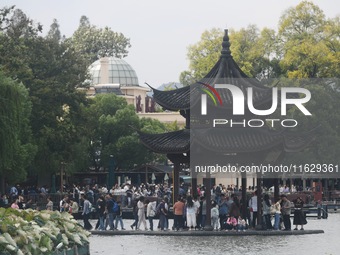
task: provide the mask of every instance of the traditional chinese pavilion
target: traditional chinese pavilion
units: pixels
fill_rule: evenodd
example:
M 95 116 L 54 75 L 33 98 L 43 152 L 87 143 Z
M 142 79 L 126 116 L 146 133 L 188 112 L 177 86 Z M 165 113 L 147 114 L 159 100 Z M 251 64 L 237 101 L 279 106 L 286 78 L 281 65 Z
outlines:
M 313 132 L 301 134 L 274 130 L 267 127 L 251 128 L 247 127 L 219 128 L 201 128 L 196 124 L 202 122 L 202 117 L 192 113 L 194 108 L 200 107 L 199 102 L 203 87 L 209 84 L 213 87 L 217 84 L 225 83 L 234 85 L 244 91 L 251 87 L 253 91 L 253 105 L 258 109 L 269 109 L 272 103 L 272 90 L 254 79 L 250 79 L 236 64 L 231 54 L 228 30 L 225 30 L 220 58 L 208 74 L 201 80 L 189 86 L 169 91 L 161 91 L 154 89 L 154 100 L 166 110 L 179 111 L 186 119 L 186 127 L 182 130 L 160 134 L 152 134 L 140 133 L 140 141 L 153 152 L 165 154 L 174 164 L 174 180 L 173 195 L 176 200 L 179 189 L 179 174 L 182 164 L 190 165 L 193 161 L 189 158 L 194 155 L 197 160 L 206 160 L 205 155 L 209 155 L 209 161 L 222 161 L 229 164 L 241 164 L 245 165 L 269 163 L 276 164 L 282 161 L 286 152 L 294 152 L 301 151 L 310 144 L 314 137 Z M 216 106 L 216 112 L 223 111 L 226 115 L 231 116 L 233 104 L 231 93 L 227 90 L 220 90 L 219 93 L 223 104 Z M 246 206 L 246 175 L 242 174 L 242 204 Z M 208 173 L 203 180 L 207 190 L 211 189 L 210 175 Z M 261 182 L 259 177 L 257 184 L 258 188 L 258 204 L 261 205 Z M 207 203 L 207 226 L 210 226 L 210 203 Z M 247 119 L 251 118 L 252 114 L 248 110 L 245 114 Z M 211 201 L 210 192 L 206 192 L 206 200 Z M 261 222 L 261 210 L 259 206 L 258 223 Z M 209 123 L 208 119 L 203 119 L 203 123 Z M 195 190 L 195 179 L 193 179 L 193 190 Z M 243 216 L 247 207 L 243 206 Z M 278 195 L 278 187 L 275 191 Z M 194 172 L 191 165 L 191 172 Z

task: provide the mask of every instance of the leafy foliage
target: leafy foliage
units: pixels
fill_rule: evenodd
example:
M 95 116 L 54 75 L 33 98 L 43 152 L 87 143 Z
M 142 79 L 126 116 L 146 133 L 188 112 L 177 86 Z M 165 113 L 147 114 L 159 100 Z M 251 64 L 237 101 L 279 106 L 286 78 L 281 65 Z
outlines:
M 150 133 L 164 133 L 166 129 L 165 125 L 156 120 L 148 119 L 139 119 L 132 105 L 127 105 L 126 100 L 113 94 L 105 94 L 101 95 L 97 95 L 93 100 L 88 112 L 90 128 L 92 127 L 94 131 L 90 131 L 92 135 L 92 141 L 89 149 L 91 160 L 95 165 L 95 169 L 99 170 L 100 167 L 108 167 L 110 155 L 113 155 L 116 168 L 127 170 L 132 168 L 137 165 L 142 165 L 158 159 L 163 159 L 162 157 L 151 152 L 144 147 L 139 141 L 137 130 Z
M 32 142 L 32 135 L 29 122 L 32 106 L 29 100 L 27 89 L 22 85 L 6 77 L 0 72 L 0 154 L 0 172 L 1 176 L 11 182 L 24 180 L 26 176 L 26 168 L 31 164 L 36 151 L 36 147 Z
M 114 32 L 109 27 L 101 28 L 91 25 L 89 19 L 85 16 L 81 16 L 80 24 L 78 28 L 70 39 L 68 39 L 69 44 L 73 47 L 80 56 L 83 56 L 87 64 L 89 65 L 99 58 L 104 57 L 108 57 L 113 56 L 118 58 L 122 58 L 127 56 L 128 52 L 127 48 L 131 47 L 129 39 L 125 37 L 122 33 Z
M 260 31 L 255 25 L 250 25 L 237 31 L 232 29 L 230 32 L 231 51 L 234 59 L 242 70 L 247 76 L 263 79 L 283 77 L 296 78 L 314 78 L 337 77 L 340 75 L 340 41 L 339 30 L 340 18 L 327 19 L 321 9 L 311 2 L 303 1 L 295 7 L 292 7 L 286 10 L 281 17 L 278 25 L 277 32 L 271 29 L 265 28 Z M 194 45 L 189 46 L 187 55 L 190 62 L 188 71 L 183 71 L 180 75 L 180 80 L 184 85 L 188 85 L 204 77 L 217 61 L 220 55 L 221 42 L 222 38 L 222 31 L 214 28 L 209 31 L 204 31 L 199 42 Z
M 35 211 L 30 209 L 26 210 L 21 210 L 0 208 L 0 253 L 21 255 L 22 254 L 51 254 L 57 250 L 66 248 L 73 248 L 73 246 L 83 246 L 89 244 L 89 238 L 90 233 L 84 230 L 73 217 L 73 216 L 66 212 L 60 213 L 57 211 Z

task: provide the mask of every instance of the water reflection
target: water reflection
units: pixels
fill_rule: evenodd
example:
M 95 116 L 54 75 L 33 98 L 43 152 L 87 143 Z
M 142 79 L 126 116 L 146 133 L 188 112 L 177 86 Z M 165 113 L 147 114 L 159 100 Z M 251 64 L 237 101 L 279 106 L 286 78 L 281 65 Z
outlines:
M 243 255 L 254 255 L 258 254 L 263 255 L 317 254 L 339 254 L 340 244 L 338 237 L 340 230 L 340 213 L 336 214 L 331 214 L 327 220 L 310 220 L 304 229 L 323 229 L 326 234 L 321 234 L 294 236 L 228 236 L 208 237 L 164 236 L 91 236 L 91 255 L 98 254 L 113 254 L 117 255 L 136 254 L 155 254 L 160 252 L 169 254 L 184 255 L 192 254 L 209 255 L 229 254 L 234 255 L 242 254 Z M 129 220 L 125 222 L 129 226 Z

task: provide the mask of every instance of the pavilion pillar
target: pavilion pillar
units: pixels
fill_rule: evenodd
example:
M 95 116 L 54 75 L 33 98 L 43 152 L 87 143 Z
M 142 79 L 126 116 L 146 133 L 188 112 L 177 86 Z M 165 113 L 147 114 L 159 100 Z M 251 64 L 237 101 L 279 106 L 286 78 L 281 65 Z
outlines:
M 211 177 L 210 173 L 207 173 L 206 178 L 203 179 L 203 183 L 206 189 L 205 192 L 206 210 L 206 218 L 205 223 L 204 230 L 211 231 L 213 230 L 213 227 L 211 225 L 211 191 L 212 187 L 211 182 Z
M 178 160 L 176 160 L 172 163 L 174 163 L 173 184 L 173 206 L 176 201 L 177 201 L 179 194 L 180 181 L 179 178 L 180 168 L 180 164 Z
M 194 197 L 192 196 L 196 196 L 198 195 L 197 192 L 197 176 L 192 176 L 192 182 L 191 180 L 192 188 L 192 192 L 191 196 Z
M 242 193 L 241 203 L 242 203 L 241 211 L 242 217 L 243 219 L 247 219 L 247 192 L 246 194 L 247 186 L 247 182 L 246 173 L 243 172 L 241 175 L 241 179 Z
M 262 178 L 258 176 L 257 177 L 257 228 L 262 228 Z

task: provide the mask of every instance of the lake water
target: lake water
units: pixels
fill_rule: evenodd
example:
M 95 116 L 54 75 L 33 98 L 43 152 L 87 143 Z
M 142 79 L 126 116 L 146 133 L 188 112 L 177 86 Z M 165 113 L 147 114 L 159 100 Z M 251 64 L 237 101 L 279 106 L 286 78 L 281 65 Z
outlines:
M 197 254 L 202 255 L 215 255 L 224 254 L 236 255 L 240 254 L 245 255 L 288 255 L 292 254 L 311 255 L 336 255 L 340 254 L 340 213 L 335 214 L 329 214 L 328 219 L 314 219 L 308 218 L 308 223 L 304 229 L 321 229 L 326 232 L 322 234 L 291 236 L 213 236 L 204 237 L 170 236 L 103 236 L 93 235 L 90 239 L 90 245 L 91 255 L 104 254 L 109 255 L 113 254 L 118 255 L 156 254 L 160 252 L 168 254 L 185 255 Z M 125 228 L 130 228 L 132 220 L 124 220 Z M 170 227 L 173 223 L 170 221 Z

